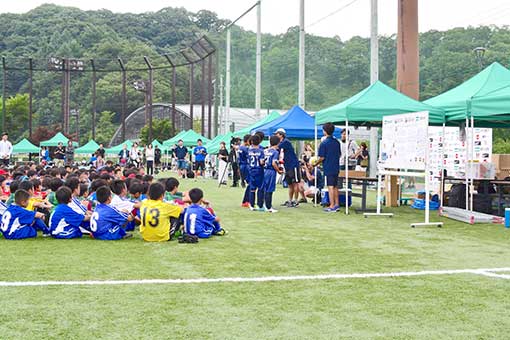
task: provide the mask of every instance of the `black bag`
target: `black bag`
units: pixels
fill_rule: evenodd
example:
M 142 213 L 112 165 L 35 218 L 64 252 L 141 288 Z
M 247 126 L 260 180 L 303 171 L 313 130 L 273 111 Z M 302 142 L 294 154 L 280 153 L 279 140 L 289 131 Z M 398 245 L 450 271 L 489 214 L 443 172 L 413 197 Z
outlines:
M 451 189 L 447 194 L 446 192 L 448 199 L 447 203 L 448 202 L 447 206 L 452 207 L 456 207 L 464 209 L 466 208 L 466 189 L 465 184 L 454 184 L 451 188 Z

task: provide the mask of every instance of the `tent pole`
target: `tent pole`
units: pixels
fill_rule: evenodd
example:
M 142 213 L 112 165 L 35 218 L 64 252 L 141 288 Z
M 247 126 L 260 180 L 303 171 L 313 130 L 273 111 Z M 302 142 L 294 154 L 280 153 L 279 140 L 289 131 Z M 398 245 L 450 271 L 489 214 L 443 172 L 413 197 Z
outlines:
M 344 166 L 345 170 L 345 185 L 344 189 L 345 193 L 344 198 L 345 196 L 345 212 L 347 216 L 349 214 L 348 205 L 348 196 L 349 198 L 348 189 L 348 181 L 349 177 L 348 172 L 348 162 L 349 156 L 348 158 L 349 152 L 349 138 L 348 123 L 348 119 L 347 117 L 345 122 L 346 136 L 346 143 L 345 164 Z
M 465 125 L 465 142 L 464 142 L 466 158 L 465 163 L 465 187 L 466 185 L 465 192 L 465 209 L 469 211 L 469 175 L 468 171 L 469 161 L 469 156 L 468 137 L 468 133 L 469 121 L 467 116 L 466 114 Z
M 314 138 L 314 156 L 317 157 L 318 153 L 317 144 L 318 144 L 317 140 L 318 136 L 317 129 L 317 125 L 315 125 L 315 129 L 314 134 L 315 134 Z M 316 190 L 318 190 L 317 181 L 317 168 L 318 167 L 314 166 L 314 183 Z M 314 203 L 314 207 L 318 206 L 317 205 L 317 196 L 315 193 Z
M 471 164 L 471 168 L 473 168 L 474 162 L 474 118 L 472 112 L 471 115 L 471 157 L 472 161 Z M 471 186 L 472 186 L 470 194 L 470 210 L 473 211 L 473 205 L 474 185 L 474 178 L 472 178 L 471 181 Z
M 443 190 L 444 186 L 444 159 L 445 139 L 445 124 L 443 121 L 442 130 L 442 135 L 441 142 L 442 140 L 441 154 L 440 161 L 441 159 L 440 172 L 440 191 L 439 189 L 440 195 L 440 211 L 442 211 L 443 206 L 444 194 Z

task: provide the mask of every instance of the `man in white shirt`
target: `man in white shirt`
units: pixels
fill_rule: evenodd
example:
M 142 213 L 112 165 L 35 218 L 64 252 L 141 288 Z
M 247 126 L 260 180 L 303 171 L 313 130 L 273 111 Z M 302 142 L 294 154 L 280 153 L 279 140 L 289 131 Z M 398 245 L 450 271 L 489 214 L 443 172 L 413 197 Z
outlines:
M 356 164 L 356 160 L 355 156 L 358 146 L 354 139 L 349 139 L 348 147 L 346 144 L 348 131 L 344 128 L 341 135 L 340 145 L 341 147 L 340 168 L 341 170 L 345 170 L 345 155 L 347 151 L 349 160 L 348 169 L 354 170 Z
M 8 141 L 8 133 L 4 132 L 0 141 L 0 156 L 1 162 L 4 166 L 8 166 L 9 165 L 9 161 L 12 153 L 12 145 L 10 141 Z

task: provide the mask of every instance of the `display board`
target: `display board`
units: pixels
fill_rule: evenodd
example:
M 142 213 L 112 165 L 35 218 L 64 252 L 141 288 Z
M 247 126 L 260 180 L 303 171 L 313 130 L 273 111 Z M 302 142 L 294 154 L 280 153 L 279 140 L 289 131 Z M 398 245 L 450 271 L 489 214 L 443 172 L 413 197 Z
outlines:
M 461 129 L 457 127 L 445 127 L 443 137 L 443 127 L 429 127 L 429 170 L 430 182 L 436 187 L 440 180 L 442 164 L 444 169 L 446 169 L 448 176 L 459 178 L 464 178 L 466 174 L 466 145 L 471 148 L 471 133 L 468 129 L 467 136 L 467 141 L 461 141 Z M 488 128 L 474 128 L 474 135 L 473 158 L 474 162 L 483 163 L 490 163 L 492 156 L 492 129 Z
M 413 113 L 383 116 L 381 150 L 381 162 L 385 168 L 390 169 L 425 170 L 426 166 L 428 138 L 428 112 L 415 112 Z

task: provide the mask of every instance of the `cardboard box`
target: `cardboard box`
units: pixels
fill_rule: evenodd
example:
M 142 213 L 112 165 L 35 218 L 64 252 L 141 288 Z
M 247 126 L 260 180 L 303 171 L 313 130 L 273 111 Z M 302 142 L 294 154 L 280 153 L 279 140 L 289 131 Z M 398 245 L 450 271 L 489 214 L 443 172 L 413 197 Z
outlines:
M 348 171 L 348 175 L 350 178 L 355 177 L 366 177 L 366 171 L 362 171 L 350 170 Z M 343 170 L 342 169 L 339 173 L 339 177 L 341 177 L 345 178 L 345 171 Z

